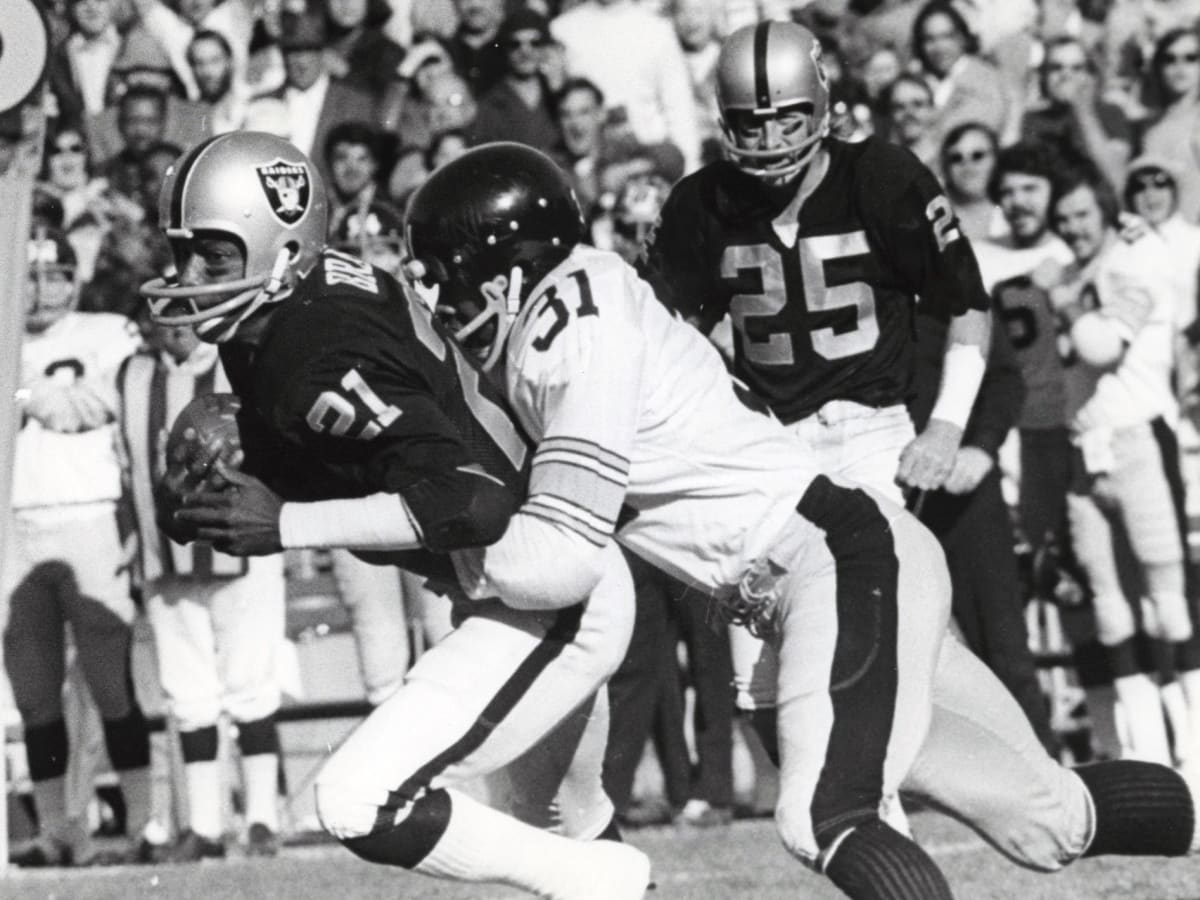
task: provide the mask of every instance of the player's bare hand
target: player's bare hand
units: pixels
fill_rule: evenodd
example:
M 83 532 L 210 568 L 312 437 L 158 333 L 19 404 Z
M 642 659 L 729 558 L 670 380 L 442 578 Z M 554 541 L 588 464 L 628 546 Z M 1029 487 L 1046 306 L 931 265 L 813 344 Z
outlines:
M 1142 217 L 1130 212 L 1119 212 L 1117 222 L 1121 239 L 1126 243 L 1133 243 L 1150 233 L 1149 223 Z
M 194 529 L 196 539 L 210 542 L 218 551 L 238 556 L 254 556 L 271 554 L 282 551 L 279 520 L 283 500 L 260 480 L 232 468 L 218 460 L 214 466 L 216 474 L 228 484 L 221 490 L 204 489 L 186 496 L 182 507 L 175 512 L 175 519 Z
M 899 484 L 923 490 L 933 490 L 941 487 L 952 470 L 962 437 L 962 429 L 951 423 L 938 419 L 931 419 L 924 431 L 910 442 L 901 453 L 897 478 Z
M 991 455 L 981 448 L 972 446 L 961 446 L 956 454 L 953 467 L 943 486 L 944 490 L 951 494 L 962 495 L 974 491 L 995 465 Z

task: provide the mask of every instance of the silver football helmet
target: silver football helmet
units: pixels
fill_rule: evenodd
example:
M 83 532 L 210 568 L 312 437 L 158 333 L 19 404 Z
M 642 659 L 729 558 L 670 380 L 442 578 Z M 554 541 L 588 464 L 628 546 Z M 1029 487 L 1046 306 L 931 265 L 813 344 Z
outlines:
M 324 246 L 327 226 L 326 187 L 308 158 L 286 140 L 264 132 L 238 131 L 211 138 L 187 152 L 169 168 L 159 198 L 159 221 L 179 261 L 180 250 L 199 235 L 210 234 L 236 241 L 245 255 L 243 277 L 211 284 L 181 285 L 177 278 L 155 279 L 141 286 L 155 322 L 167 325 L 194 325 L 202 338 L 213 343 L 229 339 L 244 320 L 265 304 L 284 299 L 296 281 L 313 268 Z
M 830 129 L 829 81 L 822 62 L 821 44 L 805 27 L 789 22 L 765 21 L 736 30 L 722 44 L 716 67 L 716 88 L 725 148 L 730 157 L 746 172 L 773 183 L 783 183 L 801 173 Z

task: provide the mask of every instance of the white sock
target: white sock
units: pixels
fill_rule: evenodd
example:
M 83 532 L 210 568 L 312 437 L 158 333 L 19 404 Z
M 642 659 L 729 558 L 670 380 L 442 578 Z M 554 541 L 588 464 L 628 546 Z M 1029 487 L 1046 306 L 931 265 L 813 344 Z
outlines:
M 1187 756 L 1195 763 L 1200 763 L 1200 670 L 1190 670 L 1177 673 L 1177 678 L 1186 699 L 1189 715 L 1190 733 L 1187 738 L 1189 743 Z
M 33 793 L 40 831 L 42 835 L 58 837 L 66 833 L 68 821 L 66 805 L 66 775 L 45 780 L 33 782 Z
M 223 788 L 218 760 L 188 762 L 184 768 L 187 790 L 189 827 L 200 836 L 217 841 L 222 835 L 221 792 Z
M 545 897 L 560 898 L 584 896 L 597 876 L 589 849 L 595 845 L 566 838 L 529 826 L 455 791 L 449 791 L 451 798 L 451 816 L 445 832 L 431 852 L 415 867 L 415 871 L 431 876 L 469 882 L 491 882 L 507 884 Z
M 140 837 L 151 817 L 153 786 L 150 767 L 146 766 L 117 772 L 126 806 L 126 826 L 128 836 L 134 840 Z
M 279 817 L 277 796 L 279 757 L 272 753 L 248 755 L 242 758 L 242 768 L 245 799 L 245 817 L 247 825 L 258 823 L 265 825 L 274 832 L 279 831 Z
M 1121 703 L 1130 737 L 1130 758 L 1171 766 L 1171 755 L 1160 691 L 1158 686 L 1147 674 L 1139 673 L 1115 679 L 1114 686 L 1118 699 Z

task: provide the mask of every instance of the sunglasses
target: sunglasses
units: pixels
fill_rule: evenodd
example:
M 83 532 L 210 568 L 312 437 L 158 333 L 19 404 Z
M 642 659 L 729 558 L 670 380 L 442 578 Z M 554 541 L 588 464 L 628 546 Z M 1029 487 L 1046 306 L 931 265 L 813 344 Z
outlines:
M 1168 53 L 1163 56 L 1163 64 L 1182 63 L 1195 63 L 1200 60 L 1200 53 L 1193 52 L 1191 53 L 1174 54 Z
M 965 162 L 978 163 L 988 158 L 992 155 L 990 151 L 984 150 L 977 150 L 967 153 L 954 151 L 947 154 L 947 162 L 952 165 L 957 165 Z
M 1140 192 L 1150 187 L 1161 188 L 1172 187 L 1174 183 L 1173 179 L 1165 173 L 1161 172 L 1141 175 L 1132 178 L 1130 188 L 1132 192 Z
M 64 144 L 57 144 L 53 146 L 52 154 L 58 154 L 69 153 L 76 154 L 83 153 L 85 149 L 84 145 L 80 142 L 72 142 Z
M 510 38 L 505 41 L 505 46 L 509 49 L 532 48 L 541 48 L 547 46 L 549 42 L 543 38 Z
M 1087 71 L 1088 67 L 1085 63 L 1075 63 L 1069 64 L 1055 63 L 1047 64 L 1047 71 L 1052 72 L 1082 72 Z

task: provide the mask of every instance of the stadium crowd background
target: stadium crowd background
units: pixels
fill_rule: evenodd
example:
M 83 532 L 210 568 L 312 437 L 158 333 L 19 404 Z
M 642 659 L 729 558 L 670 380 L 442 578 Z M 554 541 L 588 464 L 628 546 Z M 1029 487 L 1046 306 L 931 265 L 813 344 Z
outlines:
M 921 0 L 534 0 L 53 0 L 47 4 L 54 35 L 42 169 L 34 201 L 35 221 L 70 242 L 80 312 L 119 314 L 147 329 L 137 286 L 169 265 L 169 253 L 157 225 L 157 191 L 167 166 L 196 141 L 239 127 L 279 133 L 310 155 L 331 189 L 330 243 L 394 270 L 400 261 L 404 203 L 426 175 L 473 144 L 517 139 L 545 151 L 569 173 L 598 245 L 634 258 L 673 182 L 721 154 L 713 75 L 722 36 L 763 18 L 793 18 L 820 35 L 834 100 L 834 134 L 853 141 L 874 134 L 908 147 L 941 178 L 967 236 L 981 247 L 1002 245 L 1009 226 L 997 205 L 992 169 L 1004 148 L 1032 143 L 1094 162 L 1129 208 L 1168 243 L 1178 295 L 1176 380 L 1181 411 L 1179 434 L 1191 512 L 1200 507 L 1200 468 L 1194 340 L 1200 270 L 1200 11 L 1195 0 Z M 737 813 L 732 762 L 736 723 L 729 686 L 728 648 L 665 587 L 643 572 L 638 581 L 657 611 L 613 685 L 640 704 L 637 728 L 626 729 L 615 711 L 611 789 L 626 824 L 722 825 Z M 293 637 L 312 584 L 327 583 L 351 612 L 368 701 L 382 702 L 419 646 L 447 627 L 445 605 L 414 581 L 365 574 L 339 555 L 290 554 L 285 564 Z M 1016 452 L 1005 454 L 1012 519 L 992 520 L 1024 564 L 1019 601 L 1054 600 L 1028 606 L 1031 639 L 1066 655 L 1093 642 L 1086 591 L 1069 564 L 1068 538 L 1056 524 L 1047 537 L 1021 527 Z M 1122 754 L 1121 723 L 1101 678 L 1084 677 L 1065 655 L 1039 675 L 1047 748 L 1079 759 Z M 96 804 L 89 786 L 103 755 L 81 678 L 69 681 L 75 814 L 91 829 L 121 803 Z M 1183 765 L 1191 748 L 1161 660 L 1149 664 L 1174 734 L 1173 761 Z M 19 112 L 0 119 L 0 172 L 28 145 L 33 117 Z M 636 789 L 634 771 L 650 731 L 661 763 L 661 794 Z M 319 684 L 337 668 L 284 676 L 284 693 Z M 770 809 L 769 766 L 759 761 L 764 783 L 745 811 Z M 14 740 L 7 757 L 18 774 L 26 766 Z M 1040 382 L 1026 391 L 1026 406 L 1048 389 Z M 19 720 L 9 704 L 5 722 L 17 738 Z M 192 845 L 179 859 L 212 855 Z M 697 707 L 694 725 L 684 725 L 689 702 Z

